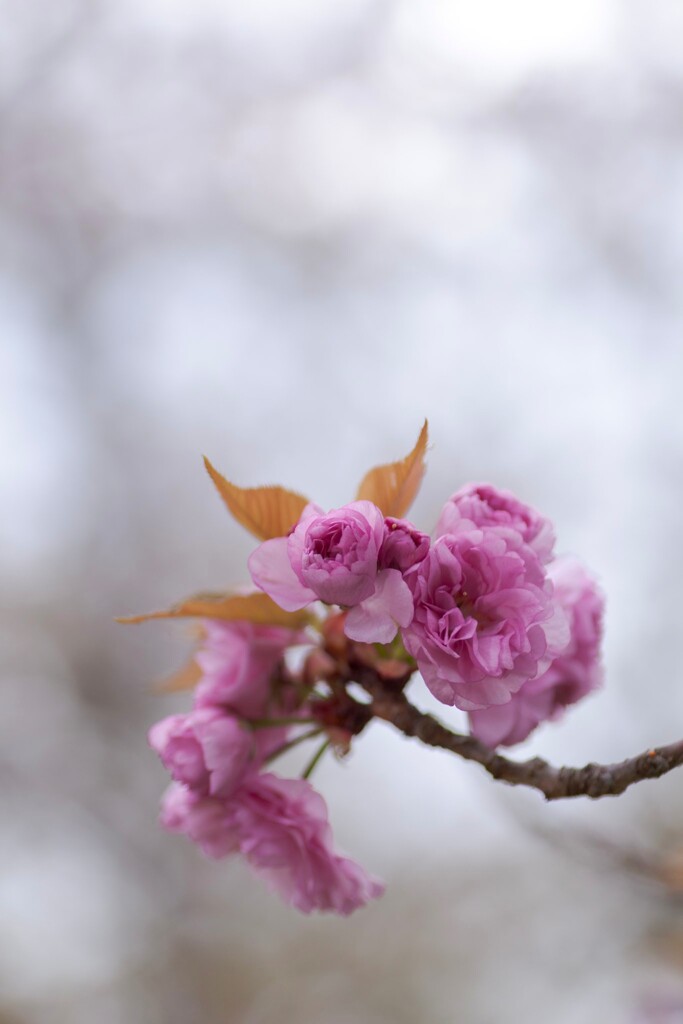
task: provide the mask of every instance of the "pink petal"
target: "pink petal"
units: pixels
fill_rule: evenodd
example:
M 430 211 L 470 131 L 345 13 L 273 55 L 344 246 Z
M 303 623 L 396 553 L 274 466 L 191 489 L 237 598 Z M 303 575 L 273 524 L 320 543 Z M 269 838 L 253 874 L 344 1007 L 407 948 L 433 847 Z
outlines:
M 246 772 L 252 750 L 252 739 L 247 730 L 242 727 L 236 718 L 226 715 L 207 721 L 196 721 L 195 732 L 202 745 L 206 767 L 210 774 L 210 792 L 212 796 L 228 797 L 234 791 Z
M 288 537 L 282 537 L 265 541 L 252 553 L 248 560 L 249 569 L 254 583 L 274 600 L 283 609 L 289 611 L 299 610 L 317 599 L 313 591 L 303 586 L 293 571 L 288 554 Z
M 484 744 L 492 748 L 498 746 L 504 738 L 513 732 L 515 726 L 516 712 L 511 700 L 505 705 L 495 705 L 488 708 L 470 712 L 470 723 L 471 733 Z
M 348 637 L 359 642 L 374 643 L 390 643 L 396 635 L 399 626 L 404 627 L 409 625 L 413 617 L 413 602 L 412 595 L 400 572 L 395 569 L 385 569 L 378 574 L 374 594 L 352 609 L 346 619 L 344 630 Z

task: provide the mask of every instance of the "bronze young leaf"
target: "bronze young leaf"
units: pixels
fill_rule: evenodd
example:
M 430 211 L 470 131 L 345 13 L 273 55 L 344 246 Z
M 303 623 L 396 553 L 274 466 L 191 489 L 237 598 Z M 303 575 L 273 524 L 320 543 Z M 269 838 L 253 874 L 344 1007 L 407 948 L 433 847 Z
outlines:
M 357 496 L 358 500 L 368 500 L 378 506 L 385 516 L 399 518 L 404 516 L 414 501 L 426 468 L 424 459 L 428 440 L 428 421 L 425 420 L 414 448 L 405 458 L 396 462 L 375 467 L 366 474 L 359 487 Z
M 220 474 L 205 456 L 205 466 L 226 506 L 234 518 L 252 534 L 262 540 L 285 536 L 298 521 L 308 501 L 301 495 L 278 486 L 268 486 L 244 489 L 236 486 Z
M 166 610 L 119 618 L 116 621 L 126 624 L 136 624 L 155 619 L 194 617 L 232 621 L 241 620 L 266 625 L 275 625 L 295 629 L 301 628 L 310 622 L 310 614 L 305 610 L 294 612 L 288 612 L 282 609 L 262 591 L 249 594 L 201 593 L 189 597 Z

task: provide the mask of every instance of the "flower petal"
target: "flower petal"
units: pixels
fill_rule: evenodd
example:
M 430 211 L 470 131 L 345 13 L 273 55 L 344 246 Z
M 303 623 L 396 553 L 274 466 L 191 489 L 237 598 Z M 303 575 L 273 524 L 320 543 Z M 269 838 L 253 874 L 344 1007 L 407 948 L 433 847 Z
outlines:
M 399 626 L 404 627 L 409 626 L 413 616 L 413 602 L 412 595 L 400 572 L 395 569 L 385 569 L 378 574 L 374 594 L 355 607 L 349 612 L 345 624 L 345 634 L 355 641 L 370 643 L 390 643 L 396 635 Z
M 299 610 L 317 599 L 315 593 L 300 582 L 292 568 L 288 554 L 288 537 L 270 539 L 261 545 L 249 556 L 248 565 L 254 584 L 265 592 L 282 608 L 288 611 Z

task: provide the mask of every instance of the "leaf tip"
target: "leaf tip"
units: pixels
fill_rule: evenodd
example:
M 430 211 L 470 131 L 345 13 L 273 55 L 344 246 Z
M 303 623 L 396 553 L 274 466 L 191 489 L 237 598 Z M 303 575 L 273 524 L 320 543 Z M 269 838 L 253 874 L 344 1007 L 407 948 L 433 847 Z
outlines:
M 417 440 L 411 452 L 404 458 L 396 462 L 378 466 L 370 470 L 363 479 L 358 491 L 357 498 L 370 500 L 380 508 L 386 515 L 398 517 L 405 515 L 416 495 L 426 468 L 424 458 L 428 443 L 428 419 L 425 418 Z

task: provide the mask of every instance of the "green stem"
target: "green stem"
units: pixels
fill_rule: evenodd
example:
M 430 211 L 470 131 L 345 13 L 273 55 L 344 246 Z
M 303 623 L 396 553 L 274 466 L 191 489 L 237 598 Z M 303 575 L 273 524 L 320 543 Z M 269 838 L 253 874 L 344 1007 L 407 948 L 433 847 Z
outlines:
M 327 749 L 330 745 L 330 740 L 326 739 L 318 749 L 310 761 L 302 774 L 302 779 L 306 780 L 311 776 L 318 763 Z
M 275 750 L 265 759 L 264 764 L 269 764 L 276 759 L 285 753 L 299 745 L 299 744 L 320 734 L 322 728 L 318 727 L 300 735 L 285 743 Z

